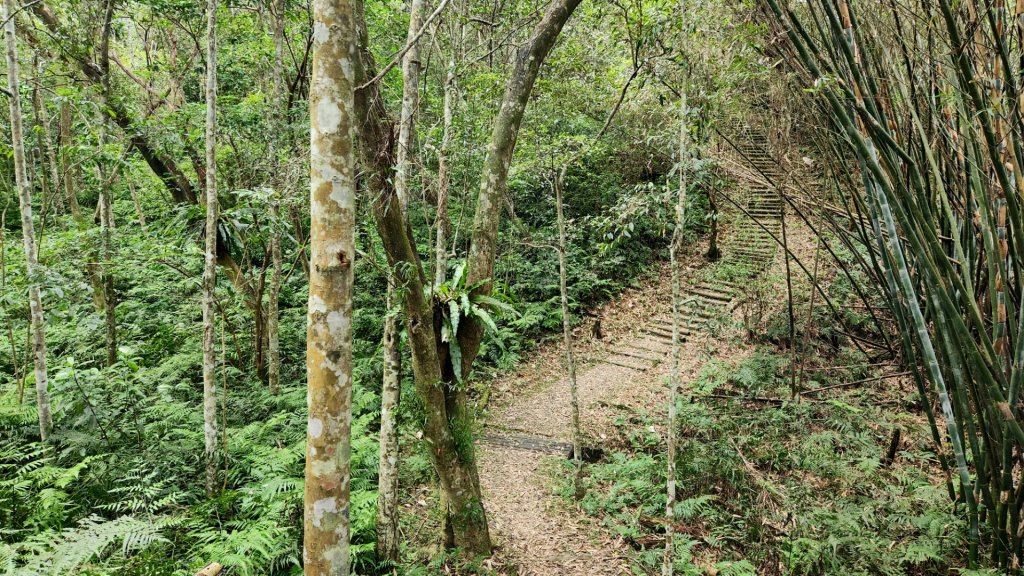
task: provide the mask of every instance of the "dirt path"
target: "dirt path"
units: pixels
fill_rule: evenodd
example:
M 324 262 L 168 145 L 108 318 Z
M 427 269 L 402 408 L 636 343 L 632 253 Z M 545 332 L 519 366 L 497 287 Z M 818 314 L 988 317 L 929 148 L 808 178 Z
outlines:
M 614 576 L 630 574 L 631 548 L 620 539 L 615 539 L 556 494 L 555 476 L 564 476 L 565 457 L 483 442 L 478 451 L 480 477 L 492 532 L 505 573 L 529 576 L 565 575 Z M 667 377 L 670 368 L 671 326 L 669 268 L 665 265 L 639 289 L 630 290 L 598 312 L 605 337 L 599 340 L 590 335 L 590 322 L 578 328 L 574 338 L 580 364 L 578 380 L 582 430 L 586 445 L 600 445 L 617 434 L 614 423 L 623 410 L 644 410 L 659 417 L 669 400 Z M 487 416 L 485 433 L 492 436 L 570 442 L 570 389 L 564 379 L 563 350 L 560 339 L 542 346 L 514 373 L 492 383 L 492 406 Z M 712 266 L 700 258 L 707 246 L 696 245 L 684 265 L 685 308 L 683 314 L 686 337 L 681 356 L 681 375 L 684 382 L 694 377 L 710 356 L 708 326 L 722 320 L 728 325 L 745 280 L 710 279 L 702 270 Z M 757 276 L 779 258 L 770 234 L 778 234 L 783 208 L 780 197 L 765 186 L 751 186 L 746 189 L 745 215 L 734 214 L 723 224 L 723 265 L 747 267 L 746 278 Z M 715 357 L 733 354 L 726 337 L 713 340 Z M 761 141 L 751 140 L 749 153 L 759 157 Z
M 604 576 L 628 574 L 632 550 L 620 539 L 612 539 L 554 492 L 551 480 L 557 466 L 564 466 L 565 458 L 510 447 L 481 444 L 479 452 L 480 473 L 493 536 L 501 549 L 501 557 L 512 566 L 506 573 L 534 576 L 549 575 L 587 575 Z M 617 435 L 613 423 L 624 407 L 658 413 L 668 404 L 669 390 L 666 383 L 670 364 L 670 327 L 668 271 L 665 267 L 641 289 L 630 291 L 600 312 L 605 337 L 598 341 L 589 335 L 589 325 L 576 330 L 579 356 L 586 364 L 579 369 L 578 386 L 583 434 L 590 445 L 603 445 L 603 440 Z M 570 442 L 570 393 L 564 375 L 563 349 L 559 340 L 543 346 L 520 370 L 493 383 L 493 394 L 498 396 L 487 418 L 487 432 Z M 696 331 L 683 345 L 681 371 L 684 379 L 694 376 L 708 356 L 702 352 L 705 337 Z M 695 246 L 687 272 L 695 278 L 703 247 Z M 702 300 L 697 303 L 704 311 L 716 307 Z M 701 313 L 695 310 L 686 317 L 696 323 Z M 696 279 L 690 287 L 701 285 Z

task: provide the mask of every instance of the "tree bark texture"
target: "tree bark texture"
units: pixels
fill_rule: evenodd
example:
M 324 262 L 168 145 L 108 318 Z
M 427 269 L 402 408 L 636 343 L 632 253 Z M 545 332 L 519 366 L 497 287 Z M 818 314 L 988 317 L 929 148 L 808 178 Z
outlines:
M 304 564 L 306 576 L 347 576 L 349 569 L 349 515 L 352 389 L 352 289 L 353 281 L 356 165 L 354 155 L 355 95 L 357 49 L 355 2 L 347 0 L 313 0 L 313 59 L 309 98 L 311 135 L 310 208 L 310 236 L 311 258 L 307 338 L 308 418 L 304 508 Z
M 397 420 L 397 412 L 400 400 L 401 362 L 399 315 L 393 312 L 396 295 L 393 281 L 389 281 L 386 304 L 388 312 L 385 322 L 382 348 L 384 357 L 379 440 L 380 448 L 378 478 L 379 477 L 376 554 L 378 561 L 394 564 L 398 561 L 399 550 L 398 529 L 398 468 L 399 450 Z

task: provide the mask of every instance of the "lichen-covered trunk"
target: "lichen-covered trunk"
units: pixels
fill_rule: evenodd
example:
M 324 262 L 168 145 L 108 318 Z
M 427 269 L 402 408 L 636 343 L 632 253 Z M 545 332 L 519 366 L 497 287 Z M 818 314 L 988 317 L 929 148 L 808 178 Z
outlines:
M 14 20 L 16 8 L 13 0 L 4 0 L 2 14 L 6 47 L 8 90 L 14 97 L 8 97 L 10 113 L 12 144 L 22 229 L 23 243 L 29 287 L 30 320 L 32 333 L 32 345 L 40 436 L 45 442 L 48 438 L 53 425 L 48 390 L 44 312 L 38 280 L 38 257 L 32 213 L 32 209 L 25 153 L 21 106 L 18 98 L 19 88 L 16 33 Z
M 203 285 L 203 400 L 204 442 L 206 469 L 206 489 L 208 494 L 212 494 L 216 485 L 218 444 L 216 409 L 215 295 L 217 256 L 217 234 L 219 211 L 216 181 L 216 139 L 217 135 L 216 108 L 217 81 L 216 76 L 216 26 L 217 0 L 208 0 L 207 7 L 206 101 L 205 135 L 206 139 L 206 210 Z
M 399 317 L 393 310 L 396 298 L 394 283 L 389 280 L 386 304 L 388 315 L 385 320 L 383 340 L 383 373 L 379 441 L 380 448 L 378 474 L 379 478 L 376 553 L 378 561 L 394 565 L 398 560 L 399 549 L 398 530 L 398 465 L 399 451 L 397 421 L 397 414 L 400 398 L 401 363 Z
M 349 569 L 349 497 L 351 436 L 352 336 L 351 328 L 355 214 L 354 103 L 356 43 L 355 11 L 350 0 L 313 0 L 313 61 L 309 95 L 310 123 L 310 239 L 311 261 L 309 287 L 307 349 L 308 411 L 304 507 L 304 567 L 306 576 L 347 576 Z

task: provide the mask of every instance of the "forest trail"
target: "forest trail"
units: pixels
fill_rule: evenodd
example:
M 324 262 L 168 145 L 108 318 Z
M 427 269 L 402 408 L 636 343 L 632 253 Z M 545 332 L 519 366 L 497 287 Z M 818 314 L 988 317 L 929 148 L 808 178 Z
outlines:
M 490 409 L 478 451 L 480 476 L 491 529 L 508 572 L 526 576 L 569 575 L 613 576 L 630 574 L 631 547 L 620 538 L 614 539 L 567 504 L 551 481 L 555 467 L 562 466 L 571 454 L 571 406 L 569 386 L 564 377 L 564 351 L 560 339 L 542 347 L 515 372 L 492 383 L 494 407 Z M 594 339 L 589 322 L 575 330 L 574 343 L 579 364 L 577 380 L 584 447 L 603 448 L 617 433 L 614 424 L 625 408 L 660 413 L 669 400 L 668 376 L 671 368 L 672 326 L 670 269 L 663 265 L 654 278 L 599 310 L 604 337 Z M 768 187 L 752 186 L 744 189 L 743 211 L 723 211 L 722 258 L 716 263 L 708 263 L 702 258 L 707 246 L 702 242 L 691 246 L 680 264 L 683 275 L 682 347 L 679 373 L 683 383 L 694 377 L 709 358 L 734 353 L 725 342 L 718 340 L 712 353 L 707 342 L 733 322 L 735 310 L 743 296 L 743 278 L 726 279 L 714 269 L 737 268 L 745 278 L 756 277 L 773 262 L 777 251 L 771 236 L 779 234 L 783 209 L 781 198 Z M 761 172 L 772 176 L 776 169 L 773 161 L 764 154 L 763 137 L 746 129 L 739 134 L 744 152 Z

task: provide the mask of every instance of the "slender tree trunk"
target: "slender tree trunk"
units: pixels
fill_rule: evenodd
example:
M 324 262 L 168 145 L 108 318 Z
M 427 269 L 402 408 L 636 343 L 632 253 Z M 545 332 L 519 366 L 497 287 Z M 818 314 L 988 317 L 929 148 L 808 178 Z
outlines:
M 48 380 L 46 358 L 45 327 L 43 304 L 38 283 L 39 266 L 32 212 L 29 181 L 26 166 L 21 106 L 18 96 L 19 90 L 17 47 L 14 18 L 16 11 L 14 0 L 4 0 L 2 14 L 6 44 L 8 87 L 10 94 L 9 101 L 16 184 L 18 192 L 27 275 L 29 280 L 29 297 L 32 337 L 32 352 L 34 363 L 40 435 L 44 441 L 48 439 L 52 428 L 52 419 L 48 389 Z
M 574 354 L 568 301 L 566 255 L 567 248 L 566 229 L 563 207 L 563 187 L 568 165 L 560 169 L 554 180 L 557 216 L 559 231 L 559 243 L 558 247 L 560 292 L 563 336 L 566 358 L 571 405 L 571 428 L 573 448 L 573 458 L 575 467 L 574 484 L 574 495 L 577 500 L 583 498 L 582 475 L 582 443 L 580 427 L 580 417 L 575 358 Z
M 413 142 L 415 131 L 415 116 L 418 106 L 420 65 L 419 56 L 419 42 L 415 41 L 422 25 L 423 0 L 410 0 L 410 20 L 407 41 L 413 43 L 402 60 L 403 94 L 399 123 L 399 130 L 396 163 L 395 188 L 404 211 L 408 209 L 409 183 L 412 165 L 411 159 Z
M 459 12 L 453 19 L 456 24 L 457 32 L 453 31 L 451 41 L 451 52 L 447 66 L 443 90 L 442 138 L 438 153 L 438 189 L 435 225 L 436 230 L 435 241 L 434 284 L 439 285 L 446 281 L 448 261 L 448 237 L 451 225 L 449 214 L 449 205 L 451 178 L 450 160 L 451 144 L 454 133 L 454 110 L 458 93 L 456 70 L 465 42 L 466 27 L 462 23 L 463 2 L 457 4 Z
M 80 205 L 77 200 L 75 189 L 74 175 L 75 171 L 69 158 L 69 151 L 71 139 L 72 117 L 71 105 L 63 100 L 60 105 L 60 117 L 59 132 L 61 152 L 61 167 L 63 174 L 63 186 L 66 200 L 69 210 L 76 221 L 80 221 L 82 217 Z
M 443 101 L 443 128 L 442 139 L 438 154 L 438 184 L 437 209 L 435 223 L 436 230 L 435 243 L 434 285 L 443 284 L 447 279 L 448 236 L 450 221 L 448 210 L 450 191 L 450 175 L 449 158 L 453 127 L 453 108 L 456 95 L 456 81 L 455 72 L 456 60 L 453 52 L 446 74 Z
M 396 296 L 393 278 L 389 279 L 386 303 L 388 314 L 385 320 L 383 341 L 384 371 L 382 386 L 381 405 L 379 475 L 376 554 L 379 561 L 395 565 L 399 557 L 398 522 L 398 465 L 399 453 L 397 415 L 400 398 L 401 367 L 399 315 L 394 309 Z
M 280 391 L 280 372 L 281 368 L 279 334 L 279 302 L 283 271 L 281 248 L 281 215 L 280 210 L 281 194 L 278 188 L 280 181 L 278 174 L 280 167 L 277 156 L 277 140 L 283 126 L 282 111 L 284 24 L 284 16 L 285 4 L 284 0 L 274 0 L 273 20 L 274 50 L 275 57 L 273 77 L 273 101 L 270 114 L 273 131 L 269 139 L 272 173 L 274 196 L 271 202 L 272 217 L 271 246 L 272 268 L 267 310 L 268 372 L 268 388 L 273 395 Z
M 391 307 L 395 298 L 394 278 L 389 278 L 386 301 L 389 314 L 385 321 L 383 346 L 384 362 L 380 432 L 378 522 L 376 550 L 378 559 L 393 564 L 398 560 L 398 535 L 397 500 L 398 482 L 397 471 L 399 451 L 396 419 L 400 393 L 400 345 L 397 315 L 392 314 Z M 418 34 L 422 25 L 423 0 L 411 0 L 407 43 L 411 43 L 411 47 L 404 56 L 402 65 L 403 95 L 400 117 L 395 182 L 395 188 L 403 214 L 407 214 L 412 163 L 412 149 L 418 100 L 418 84 L 420 67 Z
M 66 209 L 64 200 L 61 191 L 61 184 L 55 146 L 50 125 L 50 120 L 46 103 L 43 99 L 37 83 L 33 93 L 33 105 L 37 121 L 41 128 L 40 140 L 42 140 L 45 151 L 47 168 L 49 169 L 49 184 L 48 188 L 52 188 L 54 202 L 62 212 Z M 43 66 L 39 65 L 36 70 L 40 79 L 43 74 Z
M 108 172 L 107 165 L 102 153 L 106 145 L 108 123 L 107 109 L 110 91 L 109 52 L 109 43 L 113 13 L 113 0 L 106 0 L 104 20 L 100 44 L 100 65 L 101 71 L 99 103 L 100 114 L 99 125 L 99 146 L 101 154 L 98 164 L 98 170 L 100 185 L 100 194 L 97 208 L 99 212 L 101 232 L 100 238 L 101 244 L 100 248 L 103 261 L 100 267 L 100 276 L 104 297 L 106 357 L 106 366 L 111 366 L 117 362 L 117 352 L 116 297 L 112 270 L 113 260 L 113 218 L 111 192 L 111 176 Z
M 207 493 L 212 494 L 216 486 L 218 447 L 216 382 L 215 301 L 219 207 L 216 180 L 216 147 L 217 129 L 216 108 L 217 86 L 216 63 L 216 30 L 217 0 L 208 0 L 207 5 L 206 103 L 205 129 L 206 133 L 206 204 L 205 249 L 203 280 L 203 406 Z
M 679 260 L 684 240 L 685 213 L 687 190 L 687 174 L 689 158 L 689 137 L 687 89 L 685 84 L 681 90 L 680 109 L 678 187 L 677 201 L 675 209 L 676 223 L 670 247 L 673 322 L 672 333 L 672 362 L 670 374 L 670 398 L 668 410 L 667 433 L 667 459 L 666 542 L 663 569 L 663 576 L 672 576 L 674 572 L 675 546 L 674 547 L 676 492 L 676 460 L 677 406 L 681 382 L 680 369 L 682 340 L 681 336 L 682 310 L 681 275 Z
M 311 136 L 310 209 L 311 259 L 309 289 L 307 350 L 308 402 L 309 410 L 304 507 L 304 564 L 306 576 L 347 576 L 349 572 L 349 495 L 351 436 L 352 348 L 351 318 L 354 252 L 355 188 L 354 128 L 357 45 L 356 11 L 351 0 L 313 0 L 313 59 L 309 98 Z
M 146 222 L 145 215 L 137 189 L 130 178 L 126 178 L 127 182 L 140 228 L 144 231 L 146 230 Z

